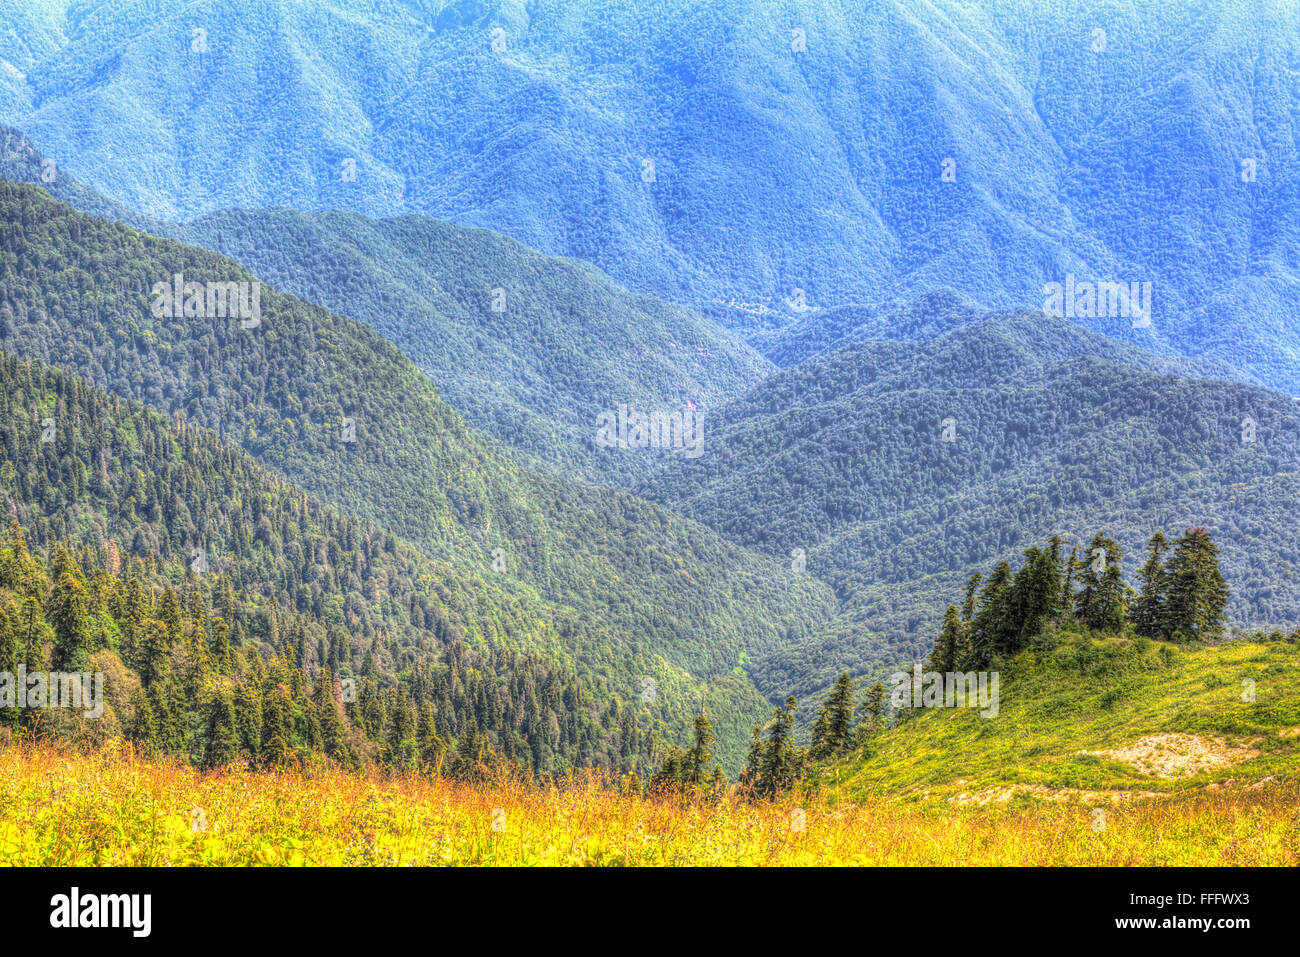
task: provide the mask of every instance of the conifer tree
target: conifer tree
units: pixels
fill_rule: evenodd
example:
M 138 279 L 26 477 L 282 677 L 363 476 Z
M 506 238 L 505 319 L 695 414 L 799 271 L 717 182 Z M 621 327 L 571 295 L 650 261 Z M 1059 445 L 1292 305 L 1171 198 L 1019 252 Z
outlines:
M 327 668 L 321 668 L 317 677 L 317 681 L 312 693 L 312 711 L 320 730 L 322 748 L 329 757 L 337 759 L 343 756 L 345 751 L 345 730 L 341 705 L 335 695 L 335 683 L 333 673 Z
M 236 758 L 239 750 L 239 741 L 233 707 L 229 692 L 223 689 L 214 695 L 209 710 L 207 729 L 207 739 L 204 754 L 204 767 L 213 768 L 223 766 Z
M 1076 597 L 1076 615 L 1086 627 L 1099 631 L 1116 632 L 1121 630 L 1126 619 L 1126 592 L 1122 577 L 1122 552 L 1118 543 L 1099 532 L 1093 539 L 1081 563 L 1080 574 L 1083 587 Z
M 825 703 L 829 710 L 830 722 L 828 737 L 832 755 L 837 756 L 845 753 L 852 748 L 852 739 L 855 689 L 851 674 L 846 671 L 840 674 Z
M 763 796 L 774 796 L 787 790 L 794 785 L 798 777 L 798 755 L 793 742 L 794 713 L 797 706 L 795 698 L 789 695 L 782 707 L 777 708 L 769 725 L 768 738 L 764 745 L 758 787 L 759 794 Z
M 962 606 L 961 616 L 964 624 L 968 626 L 972 622 L 978 606 L 978 589 L 982 579 L 981 573 L 975 571 L 968 581 Z
M 1168 567 L 1168 581 L 1162 628 L 1162 633 L 1175 640 L 1204 640 L 1217 638 L 1222 635 L 1229 590 L 1219 568 L 1217 548 L 1209 532 L 1203 527 L 1191 528 L 1175 542 Z
M 971 625 L 966 659 L 957 663 L 956 671 L 982 670 L 990 664 L 1011 619 L 1010 605 L 1012 574 L 1009 563 L 1001 561 L 995 567 L 993 572 L 985 584 L 980 596 L 979 606 Z
M 817 711 L 811 733 L 810 758 L 819 761 L 825 760 L 831 756 L 832 752 L 830 741 L 830 715 L 828 705 L 824 702 Z
M 417 724 L 417 738 L 419 746 L 419 762 L 426 771 L 433 771 L 440 768 L 446 749 L 445 743 L 439 735 L 436 728 L 432 703 L 426 699 L 420 707 Z
M 292 741 L 292 726 L 290 709 L 289 694 L 287 687 L 278 684 L 272 686 L 263 698 L 262 741 L 260 751 L 263 763 L 269 767 L 279 766 L 288 756 Z
M 55 645 L 52 664 L 57 670 L 82 671 L 92 650 L 89 617 L 89 598 L 84 581 L 78 572 L 64 571 L 57 580 L 49 599 L 47 617 L 55 633 Z
M 860 710 L 861 720 L 856 730 L 855 743 L 859 746 L 863 745 L 873 735 L 883 729 L 886 711 L 886 688 L 882 682 L 877 681 L 868 689 Z
M 711 749 L 715 739 L 712 726 L 702 709 L 694 720 L 694 744 L 685 757 L 683 780 L 691 787 L 700 787 L 705 783 L 713 760 Z
M 1157 531 L 1151 538 L 1147 547 L 1147 558 L 1138 572 L 1140 587 L 1139 597 L 1133 609 L 1132 618 L 1135 634 L 1151 638 L 1163 637 L 1164 608 L 1168 582 L 1163 557 L 1168 549 L 1168 543 L 1162 531 Z
M 966 628 L 956 606 L 950 604 L 946 610 L 940 634 L 937 639 L 933 650 L 927 662 L 926 670 L 946 674 L 956 670 L 958 657 L 966 643 Z

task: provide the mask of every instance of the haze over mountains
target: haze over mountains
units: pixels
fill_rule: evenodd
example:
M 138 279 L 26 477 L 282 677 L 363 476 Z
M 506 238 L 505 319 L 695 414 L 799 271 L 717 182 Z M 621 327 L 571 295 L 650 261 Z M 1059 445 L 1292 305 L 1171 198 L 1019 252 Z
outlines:
M 588 266 L 547 258 L 485 231 L 466 231 L 420 216 L 378 221 L 354 214 L 308 214 L 287 210 L 226 212 L 181 225 L 134 214 L 61 172 L 48 187 L 80 206 L 237 253 L 259 271 L 366 318 L 438 374 L 445 395 L 458 397 L 503 441 L 567 471 L 636 485 L 641 493 L 711 526 L 728 538 L 771 555 L 782 577 L 831 584 L 841 600 L 831 619 L 826 604 L 774 644 L 736 645 L 736 658 L 767 697 L 820 690 L 844 667 L 862 674 L 925 654 L 945 604 L 971 570 L 1069 528 L 1081 536 L 1104 526 L 1134 557 L 1157 519 L 1171 527 L 1196 520 L 1223 537 L 1225 568 L 1239 585 L 1232 608 L 1234 622 L 1263 624 L 1300 619 L 1300 597 L 1289 583 L 1296 558 L 1281 530 L 1295 501 L 1294 409 L 1283 397 L 1226 383 L 1251 377 L 1219 361 L 1158 356 L 1033 312 L 988 313 L 951 289 L 885 304 L 812 312 L 753 341 L 774 363 L 791 368 L 749 386 L 771 368 L 749 348 L 692 312 L 624 292 Z M 623 371 L 671 396 L 670 375 L 695 374 L 710 385 L 708 455 L 693 461 L 672 455 L 655 460 L 590 447 L 591 382 L 618 382 Z M 359 495 L 303 466 L 287 474 L 411 534 L 416 489 L 383 502 L 411 479 L 409 464 Z M 46 160 L 17 131 L 7 134 L 4 173 L 38 184 Z M 518 308 L 494 315 L 484 294 L 495 272 L 523 291 Z M 721 377 L 707 378 L 714 357 L 671 347 L 676 332 L 694 332 L 722 351 Z M 630 363 L 590 345 L 594 329 L 613 341 L 654 343 Z M 214 417 L 192 400 L 181 408 L 217 426 L 229 412 Z M 1258 445 L 1243 444 L 1240 432 L 1247 415 L 1257 424 Z M 573 342 L 585 355 L 582 375 L 570 371 Z M 951 417 L 958 439 L 943 444 L 940 430 Z
M 636 2 L 312 2 L 271 7 L 251 0 L 224 0 L 171 11 L 140 0 L 106 5 L 8 6 L 0 15 L 0 119 L 18 126 L 110 195 L 147 214 L 182 218 L 234 206 L 338 207 L 385 215 L 414 210 L 505 233 L 542 252 L 584 258 L 635 289 L 716 313 L 739 330 L 774 327 L 809 308 L 874 303 L 947 285 L 985 307 L 1039 307 L 1045 283 L 1077 279 L 1151 283 L 1151 326 L 1135 328 L 1125 316 L 1080 317 L 1087 326 L 1164 351 L 1223 359 L 1273 387 L 1299 392 L 1300 339 L 1294 318 L 1300 201 L 1294 176 L 1300 96 L 1290 78 L 1300 66 L 1300 12 L 1282 0 L 1236 6 L 1208 1 L 1107 6 L 1036 0 L 841 3 L 834 0 L 671 2 L 649 13 Z
M 622 455 L 595 445 L 597 416 L 624 403 L 648 410 L 683 412 L 692 404 L 705 415 L 768 373 L 773 366 L 735 335 L 693 311 L 625 290 L 586 263 L 543 256 L 489 230 L 459 228 L 420 214 L 379 220 L 348 212 L 308 213 L 286 209 L 221 211 L 183 224 L 138 214 L 89 188 L 36 148 L 20 131 L 0 127 L 0 176 L 38 185 L 83 211 L 114 218 L 141 229 L 226 253 L 274 286 L 364 322 L 401 347 L 473 426 L 569 475 L 628 486 L 660 467 L 664 456 Z

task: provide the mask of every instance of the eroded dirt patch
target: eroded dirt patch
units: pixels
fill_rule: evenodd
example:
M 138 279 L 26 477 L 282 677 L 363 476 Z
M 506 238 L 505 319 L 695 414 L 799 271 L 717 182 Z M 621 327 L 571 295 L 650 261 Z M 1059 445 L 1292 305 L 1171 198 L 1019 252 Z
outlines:
M 1148 735 L 1125 747 L 1092 751 L 1083 751 L 1078 753 L 1108 758 L 1127 764 L 1144 773 L 1157 778 L 1168 779 L 1191 777 L 1200 773 L 1239 763 L 1257 757 L 1260 752 L 1249 743 L 1235 745 L 1215 736 L 1175 733 Z

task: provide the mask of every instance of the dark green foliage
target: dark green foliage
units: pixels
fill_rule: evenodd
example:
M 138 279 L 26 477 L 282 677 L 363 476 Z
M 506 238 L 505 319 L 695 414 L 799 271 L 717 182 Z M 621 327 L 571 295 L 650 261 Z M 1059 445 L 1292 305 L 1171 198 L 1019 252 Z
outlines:
M 876 733 L 884 729 L 887 715 L 887 693 L 883 682 L 876 681 L 867 691 L 862 705 L 859 710 L 860 720 L 855 732 L 855 746 L 864 747 Z
M 1168 549 L 1168 544 L 1162 531 L 1157 531 L 1149 541 L 1147 558 L 1138 572 L 1139 596 L 1133 607 L 1132 616 L 1135 634 L 1147 637 L 1159 637 L 1163 634 L 1164 600 L 1168 585 L 1167 572 L 1164 565 L 1164 556 Z
M 863 342 L 782 370 L 723 408 L 711 433 L 717 453 L 693 462 L 677 460 L 642 491 L 746 543 L 784 557 L 794 548 L 805 549 L 808 572 L 834 585 L 844 600 L 833 619 L 754 659 L 750 669 L 764 693 L 820 697 L 843 669 L 865 675 L 926 657 L 948 606 L 975 572 L 1018 559 L 1064 526 L 1091 529 L 1079 544 L 1078 565 L 1068 565 L 1069 543 L 1051 547 L 1072 578 L 1067 600 L 1080 589 L 1091 531 L 1103 526 L 1125 554 L 1137 553 L 1155 526 L 1192 523 L 1212 528 L 1234 595 L 1225 613 L 1234 624 L 1300 622 L 1300 581 L 1289 523 L 1300 508 L 1300 409 L 1293 400 L 1250 386 L 1201 376 L 1230 374 L 1204 364 L 1158 356 L 1039 314 L 1006 312 L 928 340 Z M 1257 441 L 1243 444 L 1241 423 L 1247 414 L 1257 422 Z M 955 419 L 955 442 L 944 442 L 941 422 Z M 1022 635 L 973 636 L 1013 644 Z
M 1174 544 L 1166 575 L 1166 586 L 1160 619 L 1160 636 L 1176 640 L 1201 640 L 1217 638 L 1222 635 L 1229 591 L 1218 564 L 1218 551 L 1211 535 L 1202 527 L 1188 529 Z
M 67 536 L 100 543 L 114 534 L 133 555 L 153 550 L 166 560 L 205 547 L 209 564 L 237 561 L 265 593 L 295 590 L 294 603 L 331 627 L 376 632 L 381 619 L 411 620 L 440 644 L 461 637 L 525 648 L 589 676 L 606 712 L 617 697 L 634 695 L 642 676 L 665 667 L 697 689 L 728 681 L 741 656 L 779 647 L 825 618 L 834 604 L 831 590 L 811 577 L 788 579 L 781 564 L 730 543 L 711 531 L 628 495 L 524 468 L 468 428 L 412 363 L 370 328 L 263 286 L 260 327 L 245 330 L 236 319 L 163 318 L 152 314 L 152 286 L 180 272 L 190 281 L 253 281 L 241 266 L 223 257 L 75 212 L 37 189 L 0 181 L 0 344 L 12 352 L 53 361 L 87 376 L 95 386 L 178 416 L 179 440 L 161 440 L 156 422 L 120 428 L 110 424 L 132 407 L 106 403 L 93 426 L 72 423 L 94 390 L 81 381 L 44 387 L 1 423 L 13 468 L 0 485 L 48 541 Z M 284 478 L 268 490 L 291 527 L 253 502 L 239 522 L 227 522 L 220 513 L 249 468 L 236 446 Z M 739 730 L 761 712 L 764 700 L 751 685 L 720 700 L 719 751 L 734 767 L 743 751 Z M 359 589 L 381 554 L 393 555 L 397 585 L 377 602 Z M 659 704 L 653 717 L 675 731 L 689 728 L 691 694 Z M 201 489 L 182 454 L 198 455 L 211 466 L 213 487 Z M 509 611 L 500 616 L 476 608 L 485 591 Z M 38 442 L 43 419 L 56 420 L 54 442 Z M 343 510 L 346 520 L 326 516 L 312 495 Z M 342 439 L 343 416 L 355 418 L 355 442 Z M 326 526 L 313 546 L 300 539 L 318 521 Z M 92 500 L 97 506 L 74 520 L 69 512 Z M 405 641 L 405 629 L 385 633 Z
M 1029 548 L 1021 568 L 1013 574 L 1008 563 L 1000 561 L 988 578 L 969 626 L 950 604 L 926 667 L 928 672 L 989 670 L 1033 644 L 1042 631 L 1069 618 L 1083 627 L 1112 634 L 1122 633 L 1131 626 L 1141 637 L 1180 641 L 1212 639 L 1223 635 L 1223 612 L 1230 594 L 1218 565 L 1218 554 L 1211 535 L 1204 528 L 1191 528 L 1175 542 L 1173 556 L 1166 569 L 1160 560 L 1167 546 L 1160 531 L 1152 537 L 1148 557 L 1140 575 L 1144 590 L 1132 607 L 1135 615 L 1142 614 L 1142 631 L 1129 616 L 1129 592 L 1120 575 L 1121 554 L 1117 544 L 1105 534 L 1095 534 L 1078 575 L 1082 588 L 1072 593 L 1073 562 L 1062 568 L 1058 561 L 1060 537 L 1052 537 L 1047 549 Z M 965 602 L 971 606 L 969 585 Z
M 757 774 L 746 782 L 757 797 L 774 797 L 792 788 L 804 773 L 805 755 L 794 744 L 793 735 L 796 700 L 790 695 L 783 705 L 775 710 L 767 727 L 767 739 L 762 742 L 757 761 Z
M 854 689 L 852 677 L 847 671 L 839 676 L 819 710 L 814 724 L 809 756 L 814 760 L 823 761 L 830 760 L 845 753 L 853 746 L 854 738 L 853 714 L 854 710 Z
M 969 651 L 965 650 L 967 642 L 967 629 L 955 605 L 950 605 L 945 613 L 943 626 L 927 664 L 927 670 L 945 673 L 955 671 L 959 654 L 965 657 L 969 655 Z
M 1118 543 L 1099 533 L 1092 539 L 1081 562 L 1080 579 L 1082 588 L 1075 597 L 1075 616 L 1089 629 L 1111 632 L 1118 631 L 1126 619 L 1126 598 L 1121 566 L 1122 552 Z

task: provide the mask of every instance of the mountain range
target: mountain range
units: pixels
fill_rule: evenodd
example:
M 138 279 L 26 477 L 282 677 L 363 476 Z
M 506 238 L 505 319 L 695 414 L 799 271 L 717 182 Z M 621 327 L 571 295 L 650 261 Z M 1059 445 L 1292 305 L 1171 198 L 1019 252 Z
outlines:
M 541 253 L 585 259 L 632 289 L 706 311 L 745 334 L 776 329 L 812 310 L 878 304 L 948 286 L 985 308 L 1039 308 L 1048 284 L 1116 282 L 1148 289 L 1149 316 L 1139 319 L 1082 300 L 1065 316 L 1159 352 L 1218 358 L 1271 388 L 1297 393 L 1300 341 L 1294 320 L 1300 191 L 1286 171 L 1296 165 L 1300 12 L 1284 0 L 1086 5 L 1076 0 L 942 0 L 936 3 L 724 0 L 706 5 L 674 0 L 649 17 L 631 0 L 577 6 L 557 0 L 457 0 L 453 2 L 323 0 L 283 5 L 227 0 L 168 10 L 146 0 L 83 5 L 62 2 L 0 7 L 0 115 L 77 169 L 89 184 L 146 214 L 182 220 L 234 206 L 346 209 L 383 217 L 411 211 L 507 234 Z
M 210 429 L 304 491 L 402 536 L 429 556 L 592 618 L 608 635 L 586 667 L 624 671 L 623 692 L 635 699 L 646 675 L 625 673 L 641 647 L 683 684 L 719 684 L 719 706 L 733 751 L 758 700 L 738 662 L 809 628 L 832 609 L 830 589 L 813 579 L 787 574 L 782 564 L 749 552 L 705 528 L 623 493 L 523 466 L 504 450 L 470 430 L 422 372 L 369 327 L 261 285 L 259 319 L 156 314 L 158 283 L 258 283 L 233 260 L 76 211 L 34 186 L 0 181 L 0 344 L 8 352 L 74 371 L 96 387 Z M 693 691 L 677 697 L 676 706 L 687 710 Z
M 803 642 L 778 650 L 757 663 L 760 684 L 770 695 L 793 685 L 798 693 L 828 685 L 839 671 L 921 657 L 940 625 L 943 610 L 971 573 L 995 558 L 1012 559 L 1056 533 L 1069 533 L 1080 547 L 1102 531 L 1122 544 L 1130 579 L 1151 533 L 1205 525 L 1221 544 L 1224 573 L 1234 586 L 1229 619 L 1243 626 L 1300 620 L 1300 560 L 1288 518 L 1300 505 L 1300 410 L 1293 399 L 1247 384 L 1209 377 L 1224 370 L 1200 360 L 1163 357 L 1036 312 L 995 313 L 930 340 L 860 342 L 780 371 L 727 405 L 716 416 L 709 457 L 675 461 L 638 492 L 832 584 L 842 602 L 836 617 Z

